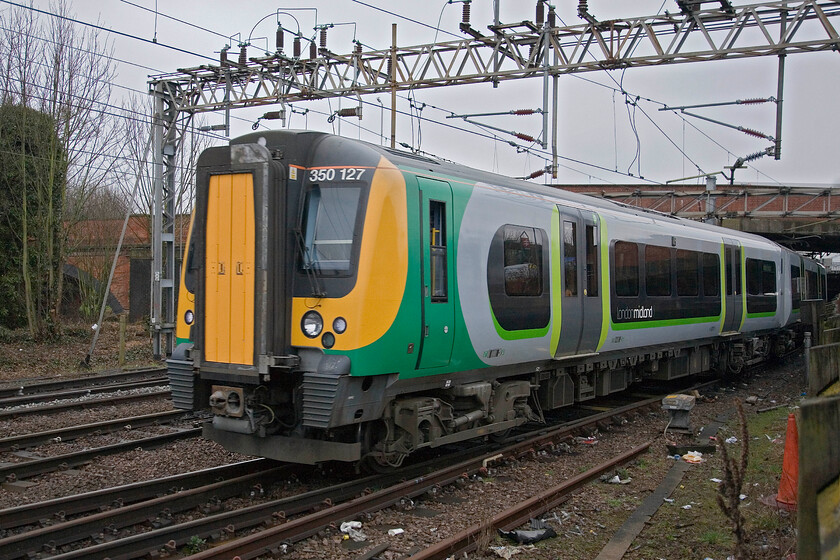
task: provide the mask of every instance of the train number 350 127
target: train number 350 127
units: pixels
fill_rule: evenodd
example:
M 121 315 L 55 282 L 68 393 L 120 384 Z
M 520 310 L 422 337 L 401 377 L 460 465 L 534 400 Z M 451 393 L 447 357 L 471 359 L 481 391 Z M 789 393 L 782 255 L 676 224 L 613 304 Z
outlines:
M 362 176 L 367 169 L 363 168 L 322 168 L 318 169 L 313 169 L 309 170 L 309 182 L 342 181 L 349 181 L 360 180 Z

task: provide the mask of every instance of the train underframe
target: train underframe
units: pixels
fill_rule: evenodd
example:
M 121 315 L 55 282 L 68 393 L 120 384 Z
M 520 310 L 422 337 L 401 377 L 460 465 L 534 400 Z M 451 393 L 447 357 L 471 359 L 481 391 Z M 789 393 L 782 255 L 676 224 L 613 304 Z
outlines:
M 400 381 L 396 375 L 349 376 L 339 367 L 322 372 L 304 372 L 281 368 L 271 372 L 269 381 L 232 383 L 229 377 L 215 381 L 212 373 L 191 371 L 193 387 L 188 397 L 174 397 L 178 408 L 202 408 L 208 402 L 214 419 L 204 427 L 205 436 L 236 452 L 287 461 L 312 464 L 332 460 L 362 462 L 376 468 L 397 467 L 415 451 L 475 438 L 505 434 L 513 428 L 529 422 L 544 422 L 544 412 L 625 390 L 634 383 L 644 380 L 667 381 L 708 371 L 726 377 L 739 376 L 747 366 L 792 352 L 802 339 L 802 329 L 794 328 L 748 336 L 736 335 L 683 346 L 648 347 L 614 356 L 559 360 Z

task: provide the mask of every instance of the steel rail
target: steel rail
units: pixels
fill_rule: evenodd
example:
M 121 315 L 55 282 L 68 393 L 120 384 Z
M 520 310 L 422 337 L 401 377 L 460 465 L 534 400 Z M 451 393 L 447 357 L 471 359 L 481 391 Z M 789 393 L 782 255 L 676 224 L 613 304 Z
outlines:
M 479 537 L 489 529 L 494 535 L 497 529 L 511 530 L 555 508 L 568 499 L 569 494 L 599 477 L 604 473 L 636 457 L 647 450 L 653 442 L 649 442 L 630 450 L 591 469 L 573 477 L 520 503 L 515 506 L 496 515 L 489 522 L 476 524 L 453 536 L 427 548 L 421 552 L 410 556 L 410 560 L 441 560 L 462 555 L 477 549 Z
M 171 391 L 168 389 L 157 391 L 130 395 L 116 396 L 78 401 L 71 401 L 46 405 L 29 407 L 21 407 L 3 410 L 0 410 L 0 420 L 14 418 L 27 415 L 44 414 L 48 414 L 56 412 L 62 412 L 69 409 L 83 409 L 112 404 L 122 404 L 126 402 L 148 400 L 164 397 L 171 395 Z
M 38 523 L 43 520 L 60 519 L 75 515 L 97 511 L 105 505 L 119 507 L 151 499 L 163 494 L 176 492 L 204 485 L 208 482 L 234 478 L 250 473 L 268 470 L 273 463 L 266 459 L 254 459 L 238 463 L 114 487 L 0 510 L 0 531 Z
M 0 407 L 9 407 L 18 406 L 24 404 L 32 404 L 48 402 L 57 400 L 77 398 L 89 395 L 151 387 L 166 385 L 169 383 L 167 377 L 157 377 L 151 379 L 104 385 L 98 385 L 87 388 L 82 388 L 52 392 L 37 393 L 26 395 L 17 395 L 9 397 L 0 398 Z
M 210 483 L 190 489 L 168 489 L 169 494 L 64 522 L 39 528 L 0 539 L 0 560 L 13 560 L 17 558 L 35 557 L 46 542 L 52 548 L 88 539 L 93 535 L 113 533 L 122 528 L 151 520 L 153 526 L 160 517 L 168 518 L 172 514 L 188 510 L 215 501 L 242 495 L 263 485 L 267 486 L 271 480 L 294 469 L 288 464 L 254 472 L 247 472 L 234 478 Z M 213 473 L 206 473 L 201 478 L 212 480 Z
M 4 382 L 0 392 L 0 398 L 30 394 L 49 391 L 55 391 L 80 387 L 85 387 L 117 382 L 124 382 L 129 379 L 144 378 L 149 375 L 161 374 L 166 372 L 165 368 L 157 367 L 149 367 L 127 371 L 113 372 L 76 377 L 68 379 L 56 380 L 52 378 L 43 382 L 36 380 L 28 384 L 10 385 L 14 382 Z
M 7 437 L 0 440 L 0 452 L 15 451 L 52 442 L 60 442 L 71 441 L 78 438 L 90 435 L 97 435 L 103 433 L 111 433 L 123 430 L 128 427 L 133 428 L 170 423 L 178 419 L 188 417 L 190 412 L 182 410 L 174 410 L 112 420 L 53 430 Z
M 138 447 L 153 448 L 184 439 L 199 437 L 201 433 L 201 427 L 185 430 L 181 430 L 168 434 L 159 435 L 105 446 L 51 457 L 36 459 L 18 463 L 0 465 L 0 479 L 4 478 L 9 481 L 18 480 L 61 469 L 82 465 L 96 457 L 124 452 Z

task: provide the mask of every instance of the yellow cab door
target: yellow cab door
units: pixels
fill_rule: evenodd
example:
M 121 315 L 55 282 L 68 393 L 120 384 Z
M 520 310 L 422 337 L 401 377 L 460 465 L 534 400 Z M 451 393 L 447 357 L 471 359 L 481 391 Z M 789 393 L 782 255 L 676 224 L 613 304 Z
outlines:
M 205 292 L 204 359 L 210 362 L 254 365 L 254 345 L 255 227 L 253 173 L 234 173 L 230 174 L 211 175 L 209 182 L 205 234 L 206 259 L 205 276 Z

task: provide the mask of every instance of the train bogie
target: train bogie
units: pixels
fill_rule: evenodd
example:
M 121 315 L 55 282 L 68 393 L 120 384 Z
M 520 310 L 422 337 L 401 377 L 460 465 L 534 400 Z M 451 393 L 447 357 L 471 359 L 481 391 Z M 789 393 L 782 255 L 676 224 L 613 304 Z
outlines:
M 319 133 L 281 131 L 247 135 L 226 148 L 209 149 L 199 161 L 196 209 L 178 314 L 194 323 L 170 364 L 173 386 L 184 387 L 175 400 L 180 408 L 209 408 L 214 415 L 204 434 L 238 452 L 304 463 L 369 460 L 380 466 L 396 466 L 416 450 L 501 433 L 530 421 L 543 421 L 543 412 L 624 390 L 641 379 L 669 380 L 715 369 L 733 374 L 752 361 L 791 350 L 801 328 L 799 302 L 820 292 L 820 265 L 760 238 L 513 180 L 454 165 Z

